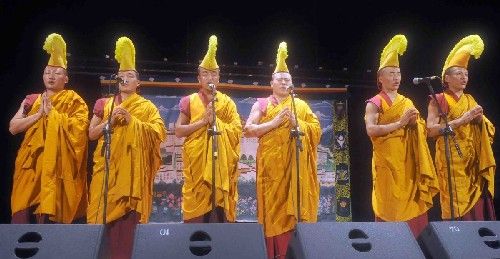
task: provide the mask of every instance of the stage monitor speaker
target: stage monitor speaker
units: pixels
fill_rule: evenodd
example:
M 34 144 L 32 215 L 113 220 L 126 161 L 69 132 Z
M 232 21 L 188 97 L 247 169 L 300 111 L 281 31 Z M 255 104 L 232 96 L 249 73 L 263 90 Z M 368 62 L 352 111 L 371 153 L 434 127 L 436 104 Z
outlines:
M 402 258 L 406 259 L 415 258 L 425 258 L 406 222 L 324 222 L 320 223 L 299 223 L 290 241 L 287 253 L 287 258 L 308 259 L 331 258 Z
M 185 224 L 173 223 L 171 224 L 141 224 L 137 226 L 135 233 L 134 245 L 132 258 L 146 258 L 150 259 L 161 258 L 218 258 L 222 259 L 227 258 L 249 259 L 266 258 L 266 251 L 262 225 L 255 223 L 215 223 Z
M 2 224 L 0 227 L 0 258 L 61 258 L 80 259 L 101 258 L 102 242 L 104 229 L 103 225 L 69 224 Z
M 442 222 L 430 222 L 417 239 L 427 257 L 431 258 L 500 258 L 500 222 L 492 221 L 444 221 Z

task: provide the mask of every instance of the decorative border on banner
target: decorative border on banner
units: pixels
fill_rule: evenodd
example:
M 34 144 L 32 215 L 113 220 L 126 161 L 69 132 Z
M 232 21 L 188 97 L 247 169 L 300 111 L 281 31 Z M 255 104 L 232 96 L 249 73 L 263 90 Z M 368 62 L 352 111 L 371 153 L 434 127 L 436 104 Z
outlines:
M 333 147 L 333 154 L 335 166 L 335 175 L 336 205 L 334 206 L 336 213 L 336 222 L 345 222 L 352 221 L 351 204 L 350 172 L 349 139 L 348 128 L 347 97 L 344 101 L 334 100 L 333 111 L 334 120 L 333 125 L 333 139 L 332 143 Z

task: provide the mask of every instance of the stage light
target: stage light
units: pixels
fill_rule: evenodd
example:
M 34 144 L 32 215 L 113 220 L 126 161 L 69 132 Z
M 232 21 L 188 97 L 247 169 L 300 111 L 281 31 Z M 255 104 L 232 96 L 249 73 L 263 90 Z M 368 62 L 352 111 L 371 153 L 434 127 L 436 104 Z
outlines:
M 294 69 L 298 69 L 299 67 L 300 66 L 296 64 L 295 66 L 294 64 Z
M 256 81 L 255 80 L 252 84 L 256 86 L 260 84 Z
M 317 68 L 319 69 L 317 70 L 322 70 L 324 68 L 321 66 Z
M 325 86 L 326 88 L 330 88 L 332 86 L 330 84 L 326 84 Z
M 106 59 L 109 59 L 110 57 L 107 53 L 105 56 Z
M 307 86 L 306 85 L 305 83 L 301 83 L 301 87 L 303 88 Z
M 101 75 L 99 78 L 101 80 L 105 80 L 106 78 L 106 77 Z
M 260 66 L 264 65 L 263 64 L 263 61 L 258 61 L 257 65 Z
M 168 62 L 168 58 L 164 57 L 163 60 L 164 62 Z
M 178 83 L 182 80 L 178 77 L 177 76 L 174 80 Z
M 367 69 L 366 71 L 367 73 L 371 73 L 373 71 L 371 69 Z
M 343 71 L 347 71 L 348 69 L 349 68 L 345 67 L 344 66 Z
M 232 79 L 228 79 L 227 82 L 227 83 L 232 84 L 233 82 L 233 80 Z
M 236 66 L 238 65 L 238 62 L 234 61 L 236 62 L 233 62 L 233 65 Z
M 151 82 L 155 81 L 154 80 L 154 78 L 153 77 L 149 77 L 148 81 L 149 80 Z

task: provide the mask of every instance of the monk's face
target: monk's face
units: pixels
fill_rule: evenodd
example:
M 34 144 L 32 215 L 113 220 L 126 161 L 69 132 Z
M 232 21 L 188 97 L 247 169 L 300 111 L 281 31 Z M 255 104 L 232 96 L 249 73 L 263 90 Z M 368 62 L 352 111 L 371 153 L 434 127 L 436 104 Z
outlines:
M 46 66 L 44 70 L 43 77 L 44 84 L 47 90 L 58 91 L 63 90 L 65 85 L 68 81 L 68 78 L 66 70 L 63 67 Z
M 450 90 L 455 91 L 460 91 L 465 89 L 467 85 L 468 81 L 468 71 L 466 68 L 458 67 L 450 67 L 446 72 L 444 77 L 444 81 Z
M 398 90 L 401 82 L 401 75 L 400 68 L 398 67 L 386 67 L 379 71 L 378 79 L 379 83 L 381 86 L 382 90 L 389 91 L 394 91 Z
M 291 75 L 288 73 L 284 72 L 280 72 L 272 75 L 272 80 L 270 83 L 273 91 L 273 95 L 275 95 L 281 97 L 286 97 L 289 93 L 289 87 L 293 84 Z
M 140 84 L 140 80 L 139 80 L 137 72 L 133 70 L 128 70 L 124 71 L 119 71 L 117 76 L 121 78 L 122 82 L 119 84 L 119 88 L 120 92 L 122 92 L 130 94 L 135 93 Z
M 210 70 L 200 67 L 198 69 L 198 80 L 201 85 L 202 89 L 206 90 L 210 90 L 208 86 L 209 84 L 213 84 L 217 85 L 219 83 L 220 75 L 220 70 L 218 69 L 214 70 Z

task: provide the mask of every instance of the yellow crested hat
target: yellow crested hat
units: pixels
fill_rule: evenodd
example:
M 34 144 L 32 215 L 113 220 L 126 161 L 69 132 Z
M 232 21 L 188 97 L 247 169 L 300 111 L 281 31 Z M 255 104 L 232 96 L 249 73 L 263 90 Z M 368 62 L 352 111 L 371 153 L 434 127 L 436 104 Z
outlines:
M 215 70 L 219 68 L 219 67 L 216 60 L 217 42 L 217 38 L 215 35 L 211 35 L 209 39 L 209 43 L 207 52 L 199 66 L 200 67 L 210 70 Z
M 289 73 L 289 71 L 286 63 L 286 59 L 288 56 L 287 47 L 287 43 L 285 42 L 281 42 L 279 45 L 276 58 L 276 69 L 275 67 L 274 73 L 284 72 Z
M 43 48 L 50 56 L 48 63 L 49 66 L 61 67 L 67 70 L 66 48 L 66 44 L 62 36 L 56 33 L 51 33 L 53 34 L 48 35 L 44 43 Z
M 443 78 L 445 72 L 448 68 L 457 66 L 460 67 L 467 68 L 470 57 L 472 54 L 477 60 L 482 53 L 484 49 L 484 44 L 482 39 L 477 35 L 470 35 L 460 40 L 458 43 L 457 43 L 449 54 L 444 64 L 442 74 Z
M 384 48 L 381 54 L 379 69 L 378 68 L 379 72 L 382 68 L 389 67 L 399 67 L 399 55 L 402 55 L 406 51 L 407 45 L 407 40 L 405 36 L 399 34 L 394 36 Z
M 123 71 L 132 70 L 136 71 L 135 62 L 135 54 L 136 54 L 134 45 L 132 41 L 128 38 L 126 37 L 120 37 L 116 42 L 115 54 L 115 58 L 120 65 L 119 70 L 119 71 Z

